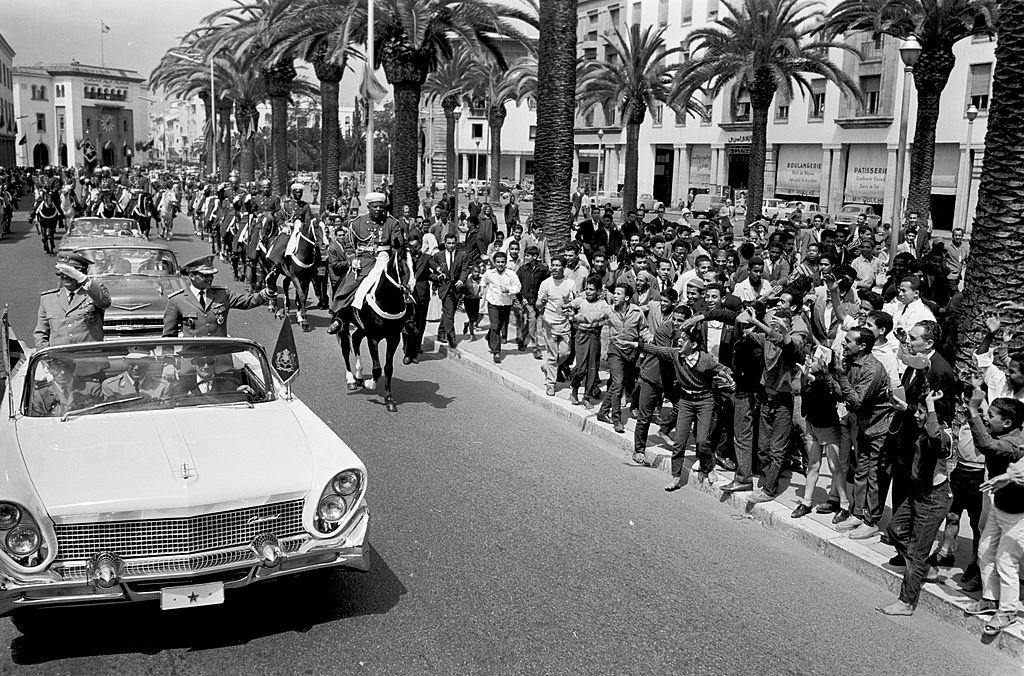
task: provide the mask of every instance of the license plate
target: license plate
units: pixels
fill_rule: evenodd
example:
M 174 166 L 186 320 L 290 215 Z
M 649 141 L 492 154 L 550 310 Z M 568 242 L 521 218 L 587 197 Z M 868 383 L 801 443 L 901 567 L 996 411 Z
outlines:
M 224 600 L 224 587 L 222 582 L 203 584 L 161 589 L 161 609 L 166 610 L 223 604 Z

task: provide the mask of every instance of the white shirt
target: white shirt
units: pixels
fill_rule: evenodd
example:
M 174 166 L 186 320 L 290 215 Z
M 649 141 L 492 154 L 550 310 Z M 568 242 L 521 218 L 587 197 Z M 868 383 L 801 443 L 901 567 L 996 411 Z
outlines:
M 919 298 L 904 306 L 904 305 L 895 300 L 885 305 L 883 309 L 893 317 L 894 325 L 894 331 L 898 328 L 903 328 L 908 333 L 918 322 L 927 320 L 935 321 L 934 315 L 931 311 Z
M 897 352 L 901 342 L 890 333 L 887 337 L 884 343 L 876 342 L 871 354 L 882 364 L 890 380 L 890 386 L 895 389 L 901 385 L 901 377 L 907 366 L 897 358 Z
M 748 277 L 736 285 L 732 294 L 736 296 L 742 301 L 752 301 L 767 297 L 771 292 L 773 286 L 762 277 L 760 291 L 755 291 Z
M 973 360 L 982 373 L 988 390 L 987 399 L 989 404 L 997 398 L 1006 397 L 1024 401 L 1024 390 L 1015 394 L 1006 375 L 994 362 L 994 350 L 991 349 L 985 353 L 973 355 Z
M 697 279 L 698 275 L 698 272 L 696 268 L 692 268 L 679 275 L 673 287 L 676 291 L 680 299 L 684 297 L 687 283 L 692 280 Z
M 506 268 L 504 272 L 499 273 L 497 269 L 489 269 L 483 274 L 481 284 L 485 289 L 485 298 L 488 305 L 501 306 L 512 306 L 514 296 L 521 291 L 521 283 L 516 273 Z
M 707 323 L 707 350 L 718 362 L 720 351 L 722 334 L 724 326 L 722 322 L 709 320 Z
M 202 294 L 206 294 L 205 299 L 205 303 L 209 303 L 210 299 L 208 294 L 205 290 L 201 290 L 190 284 L 190 289 L 200 307 L 204 307 L 204 302 Z

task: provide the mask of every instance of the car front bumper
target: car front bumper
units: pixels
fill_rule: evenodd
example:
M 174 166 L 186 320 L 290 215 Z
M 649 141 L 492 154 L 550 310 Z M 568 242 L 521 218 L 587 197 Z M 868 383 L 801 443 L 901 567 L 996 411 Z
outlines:
M 41 574 L 16 578 L 5 571 L 0 573 L 0 617 L 22 609 L 127 602 L 160 601 L 163 589 L 214 582 L 222 583 L 224 590 L 238 589 L 260 581 L 326 568 L 338 567 L 365 572 L 369 570 L 367 537 L 369 522 L 369 509 L 363 504 L 338 534 L 321 540 L 305 535 L 281 539 L 283 554 L 274 565 L 265 565 L 253 551 L 249 557 L 240 549 L 204 553 L 193 556 L 144 560 L 127 560 L 124 575 L 110 588 L 101 588 L 80 575 L 57 574 L 53 569 Z M 169 570 L 175 567 L 194 565 L 199 561 L 230 561 L 185 572 Z

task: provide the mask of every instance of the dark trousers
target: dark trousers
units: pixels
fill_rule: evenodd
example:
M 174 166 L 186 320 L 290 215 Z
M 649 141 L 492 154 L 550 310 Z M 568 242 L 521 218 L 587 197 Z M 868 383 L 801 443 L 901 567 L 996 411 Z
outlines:
M 758 454 L 764 473 L 762 488 L 768 495 L 775 496 L 779 490 L 779 480 L 790 439 L 794 403 L 792 393 L 778 393 L 772 395 L 764 394 L 760 396 L 759 437 Z
M 910 466 L 913 460 L 914 444 L 919 432 L 915 421 L 906 419 L 904 414 L 904 422 L 899 430 L 888 434 L 882 450 L 881 465 L 882 471 L 879 476 L 879 490 L 883 503 L 891 485 L 892 493 L 892 511 L 895 512 L 906 499 L 911 489 L 911 477 Z
M 885 433 L 869 437 L 862 432 L 862 426 L 858 425 L 858 435 L 855 450 L 857 464 L 854 479 L 854 499 L 853 514 L 859 517 L 866 523 L 874 525 L 881 519 L 884 510 L 886 493 L 881 491 L 881 486 L 887 486 L 888 482 L 882 456 L 883 449 L 887 437 Z
M 893 540 L 896 551 L 906 559 L 906 567 L 898 599 L 908 604 L 916 605 L 929 566 L 928 561 L 939 527 L 948 512 L 951 501 L 949 482 L 945 481 L 936 487 L 915 483 L 906 499 L 894 513 L 887 529 L 887 534 Z
M 571 386 L 574 393 L 583 385 L 585 397 L 589 397 L 595 387 L 598 377 L 601 344 L 600 337 L 600 332 L 577 330 L 575 337 L 575 345 L 576 362 L 572 373 Z
M 718 457 L 735 460 L 734 427 L 733 415 L 734 415 L 732 398 L 727 394 L 720 395 L 716 393 L 716 411 L 715 422 L 712 430 L 711 441 L 712 449 Z
M 328 279 L 325 265 L 318 264 L 316 273 L 312 279 L 312 286 L 318 300 L 318 304 L 327 307 L 331 301 L 331 297 L 328 293 Z
M 414 311 L 407 320 L 403 333 L 404 354 L 411 359 L 419 356 L 422 351 L 422 341 L 426 325 L 430 298 L 429 294 L 416 294 Z
M 495 305 L 488 303 L 487 310 L 488 308 L 489 327 L 487 335 L 488 346 L 492 354 L 496 354 L 500 353 L 503 340 L 503 336 L 507 335 L 508 325 L 511 313 L 512 305 Z
M 710 434 L 714 411 L 714 396 L 709 392 L 705 395 L 690 396 L 682 393 L 679 400 L 679 411 L 676 423 L 676 438 L 671 463 L 672 476 L 681 476 L 685 451 L 691 437 L 691 428 L 695 428 L 695 442 L 697 458 L 701 472 L 710 472 L 714 467 L 714 457 L 710 442 Z
M 639 381 L 638 411 L 634 431 L 634 453 L 644 453 L 646 448 L 650 429 L 654 416 L 661 407 L 664 396 L 664 388 L 641 377 Z
M 481 297 L 467 297 L 462 298 L 465 311 L 466 312 L 470 330 L 475 332 L 475 328 L 480 318 L 480 311 Z
M 757 444 L 759 427 L 760 411 L 760 404 L 757 393 L 747 392 L 737 392 L 732 395 L 733 405 L 733 430 L 737 467 L 734 479 L 738 482 L 751 482 L 753 475 L 753 450 Z
M 609 383 L 600 411 L 603 415 L 608 415 L 615 422 L 621 421 L 621 409 L 623 392 L 626 387 L 630 387 L 635 377 L 632 373 L 635 364 L 614 350 L 610 350 L 608 357 Z
M 452 290 L 446 294 L 441 296 L 442 312 L 439 326 L 440 336 L 446 338 L 454 333 L 455 314 L 457 306 L 457 297 L 455 292 Z

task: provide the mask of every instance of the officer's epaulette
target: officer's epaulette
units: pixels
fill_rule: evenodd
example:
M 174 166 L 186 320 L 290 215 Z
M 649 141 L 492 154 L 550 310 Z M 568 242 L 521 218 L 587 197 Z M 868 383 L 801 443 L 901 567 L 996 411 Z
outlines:
M 60 287 L 52 289 L 50 289 L 42 292 L 41 295 L 46 295 L 55 293 L 59 291 Z
M 168 298 L 170 298 L 180 294 L 184 292 L 185 289 L 180 289 L 178 290 L 173 292 L 169 294 L 168 293 Z
M 227 287 L 214 286 L 211 286 L 207 288 L 211 291 L 222 290 L 227 290 Z

